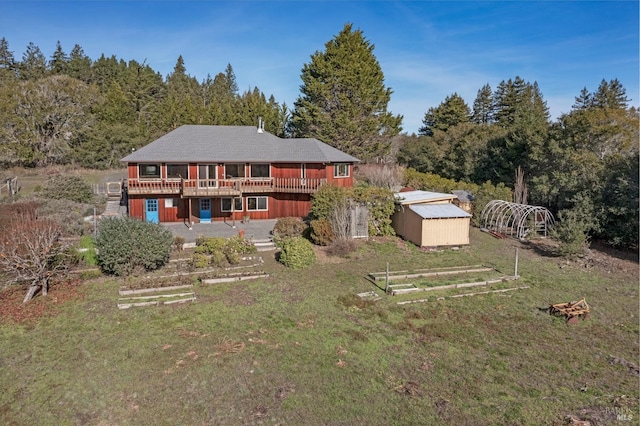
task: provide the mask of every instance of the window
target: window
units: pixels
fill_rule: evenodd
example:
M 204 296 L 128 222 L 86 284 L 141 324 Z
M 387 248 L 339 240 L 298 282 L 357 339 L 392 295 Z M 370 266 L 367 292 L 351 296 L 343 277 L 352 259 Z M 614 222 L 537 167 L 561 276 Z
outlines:
M 245 165 L 241 163 L 231 163 L 229 164 L 225 164 L 225 171 L 224 175 L 226 179 L 241 178 L 245 178 Z
M 164 200 L 165 208 L 168 208 L 179 207 L 180 198 L 167 198 Z
M 160 178 L 160 164 L 139 164 L 138 166 L 139 178 Z
M 234 200 L 234 211 L 242 211 L 243 207 L 242 198 L 222 198 L 221 201 L 221 211 L 224 212 L 228 212 L 232 211 L 231 206 L 232 208 L 232 200 Z
M 338 178 L 349 177 L 349 172 L 350 168 L 348 163 L 338 163 L 334 164 L 334 178 Z
M 180 178 L 188 179 L 188 164 L 167 164 L 166 169 L 167 167 L 167 179 L 182 179 Z
M 262 196 L 258 197 L 247 197 L 247 209 L 248 211 L 255 210 L 267 210 L 267 197 L 265 196 Z
M 250 164 L 250 175 L 251 179 L 266 179 L 270 178 L 270 164 Z
M 216 164 L 198 164 L 198 171 L 199 187 L 203 188 L 212 187 L 216 188 L 218 183 L 217 181 Z

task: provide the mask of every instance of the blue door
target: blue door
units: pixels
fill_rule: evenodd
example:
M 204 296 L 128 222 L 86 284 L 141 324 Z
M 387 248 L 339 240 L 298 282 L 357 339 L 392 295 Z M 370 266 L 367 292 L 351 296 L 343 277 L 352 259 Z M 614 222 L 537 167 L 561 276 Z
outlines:
M 147 199 L 146 202 L 146 220 L 147 222 L 158 223 L 159 221 L 158 204 L 158 199 Z
M 203 223 L 211 223 L 211 199 L 209 198 L 203 198 L 201 199 L 200 200 L 200 222 Z

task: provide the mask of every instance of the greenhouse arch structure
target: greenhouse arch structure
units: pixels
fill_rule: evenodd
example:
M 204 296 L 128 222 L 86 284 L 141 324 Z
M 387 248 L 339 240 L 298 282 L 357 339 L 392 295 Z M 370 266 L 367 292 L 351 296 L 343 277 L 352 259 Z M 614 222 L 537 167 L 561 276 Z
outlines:
M 480 221 L 482 227 L 499 233 L 520 239 L 524 239 L 533 233 L 536 235 L 548 236 L 549 227 L 555 223 L 553 215 L 545 207 L 514 203 L 501 200 L 492 200 L 482 209 Z

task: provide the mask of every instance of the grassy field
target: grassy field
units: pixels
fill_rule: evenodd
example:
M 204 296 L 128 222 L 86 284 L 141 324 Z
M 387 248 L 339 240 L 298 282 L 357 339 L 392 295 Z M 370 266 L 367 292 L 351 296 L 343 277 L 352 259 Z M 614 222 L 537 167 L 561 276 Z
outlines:
M 198 301 L 178 306 L 117 309 L 119 280 L 99 279 L 82 285 L 83 297 L 60 304 L 57 316 L 17 324 L 6 321 L 0 324 L 0 423 L 9 425 L 64 424 L 131 425 L 165 424 L 418 425 L 536 425 L 563 424 L 567 415 L 592 420 L 593 424 L 636 424 L 638 418 L 639 378 L 626 361 L 637 365 L 639 356 L 638 287 L 638 263 L 602 257 L 591 263 L 568 263 L 511 240 L 497 240 L 472 228 L 470 246 L 457 251 L 424 252 L 393 239 L 366 242 L 347 260 L 323 257 L 317 265 L 303 271 L 289 271 L 267 254 L 263 268 L 272 275 L 267 279 L 193 287 Z M 512 275 L 516 244 L 519 248 L 519 272 L 522 279 L 490 288 L 529 286 L 514 292 L 435 300 L 462 290 L 387 296 L 367 278 L 367 273 L 383 271 L 388 261 L 392 270 L 484 264 L 495 268 L 504 275 Z M 543 311 L 549 305 L 584 298 L 591 307 L 591 319 L 572 325 Z M 383 297 L 376 302 L 363 302 L 355 294 L 373 290 Z M 428 302 L 400 306 L 396 302 L 427 297 Z M 473 292 L 491 289 L 478 287 L 466 291 Z M 56 298 L 56 287 L 47 297 Z

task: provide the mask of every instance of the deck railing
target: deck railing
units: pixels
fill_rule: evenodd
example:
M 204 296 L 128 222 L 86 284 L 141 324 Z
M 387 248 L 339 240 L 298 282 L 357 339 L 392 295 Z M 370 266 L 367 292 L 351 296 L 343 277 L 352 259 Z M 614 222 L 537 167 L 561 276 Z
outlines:
M 274 192 L 297 193 L 315 193 L 319 187 L 326 183 L 326 179 L 278 178 L 267 178 L 265 179 L 198 179 L 164 180 L 129 179 L 127 183 L 128 193 L 133 195 L 138 194 L 178 194 L 186 197 L 209 196 L 238 196 L 244 193 L 259 193 Z

